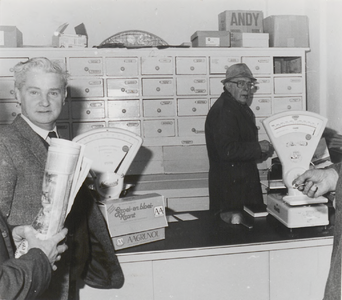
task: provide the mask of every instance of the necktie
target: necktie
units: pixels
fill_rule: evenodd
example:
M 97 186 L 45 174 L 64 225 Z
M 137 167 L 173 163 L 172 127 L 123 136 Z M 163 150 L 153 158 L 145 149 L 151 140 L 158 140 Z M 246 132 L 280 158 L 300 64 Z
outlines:
M 57 138 L 57 135 L 55 131 L 51 131 L 48 133 L 48 137 L 51 138 Z

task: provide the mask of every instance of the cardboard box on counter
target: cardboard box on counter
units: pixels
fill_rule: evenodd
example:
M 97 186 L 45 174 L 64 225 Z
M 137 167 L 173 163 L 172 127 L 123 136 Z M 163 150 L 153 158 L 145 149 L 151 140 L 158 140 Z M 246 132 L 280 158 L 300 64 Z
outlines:
M 23 46 L 23 39 L 22 34 L 18 29 L 16 26 L 0 26 L 0 47 L 19 47 Z
M 149 194 L 132 196 L 118 199 L 106 200 L 100 203 L 99 207 L 107 222 L 111 237 L 115 237 L 139 233 L 168 226 L 165 211 L 165 201 L 164 196 L 156 193 L 151 193 Z
M 264 32 L 269 33 L 269 47 L 298 47 L 309 48 L 309 41 L 308 16 L 283 15 L 276 15 L 274 16 L 269 16 L 263 20 Z
M 269 47 L 269 34 L 267 33 L 235 33 L 235 38 L 233 42 L 232 43 L 232 47 L 245 47 L 262 48 Z
M 76 34 L 65 34 L 64 32 L 66 28 L 67 28 L 69 24 L 65 23 L 60 26 L 57 29 L 54 33 L 52 39 L 52 45 L 53 47 L 62 48 L 83 48 L 88 46 L 88 38 L 85 27 L 83 23 L 75 27 L 75 30 Z
M 191 37 L 192 46 L 195 47 L 230 47 L 230 32 L 228 31 L 196 31 Z
M 259 33 L 263 33 L 263 11 L 237 10 L 226 10 L 218 15 L 219 25 L 219 30 L 234 32 L 242 32 Z
M 129 234 L 121 236 L 113 237 L 113 243 L 115 250 L 118 250 L 127 248 L 152 242 L 160 240 L 165 239 L 165 229 L 166 228 L 162 227 L 141 232 Z

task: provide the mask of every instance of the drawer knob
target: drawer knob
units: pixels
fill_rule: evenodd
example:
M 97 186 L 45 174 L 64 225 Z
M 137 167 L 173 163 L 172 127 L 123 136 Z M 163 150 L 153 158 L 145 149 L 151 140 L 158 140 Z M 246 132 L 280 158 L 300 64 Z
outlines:
M 193 110 L 191 111 L 196 112 L 197 109 L 195 107 L 191 109 Z
M 195 67 L 191 66 L 190 69 L 192 71 L 196 70 L 195 69 Z
M 13 95 L 14 94 L 14 90 L 10 90 L 10 94 Z
M 293 88 L 290 86 L 288 86 L 287 89 L 290 90 Z
M 161 111 L 160 107 L 159 109 L 158 107 L 157 112 L 160 113 Z
M 160 87 L 157 87 L 156 90 L 158 92 L 161 90 Z
M 91 112 L 90 110 L 87 110 L 86 113 L 87 114 L 89 115 Z
M 288 104 L 287 109 L 291 110 L 291 108 L 292 108 L 290 104 L 289 106 Z
M 161 67 L 157 66 L 156 65 L 155 70 L 159 71 L 161 69 L 159 68 Z
M 125 88 L 121 88 L 121 92 L 125 92 Z
M 191 131 L 196 133 L 196 129 L 194 128 L 193 127 Z
M 256 110 L 260 110 L 260 107 L 258 106 L 256 106 Z
M 126 109 L 122 109 L 122 113 L 126 113 Z
M 87 72 L 90 70 L 88 69 L 90 68 L 86 67 L 83 69 Z
M 258 66 L 256 66 L 255 69 L 258 70 L 261 68 Z
M 14 69 L 12 68 L 9 69 L 10 72 L 14 72 Z
M 16 117 L 17 113 L 13 112 L 12 115 L 14 117 Z
M 121 71 L 125 71 L 125 67 L 121 67 L 120 69 Z
M 163 131 L 160 129 L 158 129 L 157 132 L 160 133 Z
M 90 89 L 89 91 L 89 88 L 86 88 L 85 91 L 87 93 L 89 93 Z
M 190 90 L 193 91 L 196 89 L 193 87 L 191 87 Z

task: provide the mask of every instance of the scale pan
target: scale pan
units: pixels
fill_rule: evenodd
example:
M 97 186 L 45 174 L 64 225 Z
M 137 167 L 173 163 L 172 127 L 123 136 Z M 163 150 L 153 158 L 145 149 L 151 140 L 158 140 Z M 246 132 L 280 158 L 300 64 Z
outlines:
M 314 204 L 327 203 L 328 201 L 328 199 L 322 196 L 315 198 L 311 198 L 305 195 L 298 195 L 294 196 L 285 196 L 283 197 L 283 201 L 292 206 L 309 205 Z

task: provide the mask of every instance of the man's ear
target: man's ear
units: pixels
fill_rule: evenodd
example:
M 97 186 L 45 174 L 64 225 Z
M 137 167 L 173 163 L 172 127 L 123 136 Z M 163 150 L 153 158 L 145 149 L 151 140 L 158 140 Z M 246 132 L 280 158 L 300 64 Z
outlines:
M 20 91 L 16 86 L 14 89 L 15 94 L 15 98 L 21 105 L 21 96 Z

